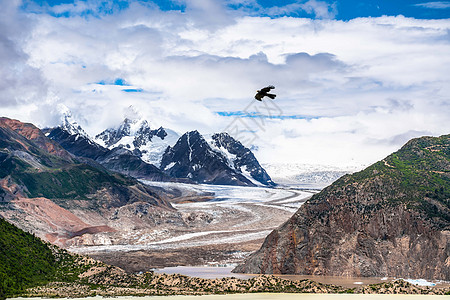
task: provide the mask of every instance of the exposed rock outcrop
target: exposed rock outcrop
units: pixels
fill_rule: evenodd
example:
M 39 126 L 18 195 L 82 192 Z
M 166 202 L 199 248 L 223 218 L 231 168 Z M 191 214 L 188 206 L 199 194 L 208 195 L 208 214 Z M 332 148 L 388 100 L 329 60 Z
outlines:
M 386 276 L 450 280 L 450 135 L 435 138 L 427 137 L 412 140 L 398 151 L 360 172 L 344 176 L 305 203 L 289 220 L 267 237 L 262 247 L 233 271 L 237 272 L 271 274 L 269 273 L 350 276 Z
M 218 151 L 214 151 L 201 134 L 197 131 L 192 131 L 184 134 L 173 147 L 168 147 L 162 157 L 161 164 L 161 169 L 171 176 L 178 178 L 187 178 L 199 183 L 251 186 L 255 185 L 251 180 L 244 176 L 241 172 L 236 170 L 233 165 L 224 154 Z
M 210 143 L 213 147 L 226 154 L 226 155 L 234 169 L 239 171 L 250 180 L 255 183 L 260 183 L 269 186 L 274 186 L 275 184 L 265 170 L 260 164 L 250 149 L 242 145 L 242 143 L 236 140 L 227 133 L 223 132 L 212 135 L 212 140 Z

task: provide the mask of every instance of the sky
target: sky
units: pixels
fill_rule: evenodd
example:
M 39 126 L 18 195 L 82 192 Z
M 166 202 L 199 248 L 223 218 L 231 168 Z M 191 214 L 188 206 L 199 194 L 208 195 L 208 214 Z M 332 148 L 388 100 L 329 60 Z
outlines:
M 0 115 L 46 127 L 59 125 L 63 112 L 70 110 L 74 118 L 92 137 L 107 128 L 117 126 L 130 112 L 148 120 L 152 127 L 164 126 L 180 133 L 196 129 L 205 134 L 226 131 L 254 150 L 256 156 L 262 163 L 279 163 L 318 164 L 340 167 L 369 165 L 395 151 L 412 138 L 428 135 L 450 134 L 450 1 L 402 0 L 393 1 L 311 0 L 161 0 L 149 1 L 127 0 L 106 1 L 94 0 L 80 1 L 0 0 Z M 260 102 L 253 99 L 256 90 L 268 85 L 274 85 L 277 99 Z

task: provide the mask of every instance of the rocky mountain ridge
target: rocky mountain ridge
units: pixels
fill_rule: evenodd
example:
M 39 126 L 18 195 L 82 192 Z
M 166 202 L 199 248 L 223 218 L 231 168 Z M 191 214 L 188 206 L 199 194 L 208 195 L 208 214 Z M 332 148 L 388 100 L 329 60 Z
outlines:
M 233 167 L 235 170 L 239 171 L 248 179 L 257 185 L 262 184 L 268 186 L 274 186 L 275 184 L 265 170 L 259 163 L 250 149 L 247 148 L 238 141 L 225 132 L 221 133 L 217 133 L 212 135 L 209 143 L 212 148 L 217 150 L 225 155 L 229 161 L 229 165 Z
M 213 134 L 210 143 L 197 131 L 191 131 L 184 134 L 173 147 L 168 147 L 163 155 L 161 162 L 161 167 L 164 172 L 174 177 L 188 178 L 200 183 L 206 183 L 230 185 L 257 186 L 255 185 L 274 185 L 269 176 L 259 164 L 251 151 L 226 133 Z
M 33 125 L 6 118 L 0 118 L 0 215 L 21 228 L 30 231 L 47 240 L 65 246 L 75 243 L 94 242 L 89 240 L 96 234 L 100 236 L 115 233 L 126 221 L 145 226 L 154 226 L 155 215 L 166 221 L 180 218 L 167 200 L 170 196 L 161 189 L 151 188 L 134 179 L 117 174 L 91 164 L 87 164 L 73 156 L 54 141 L 45 136 L 43 132 Z M 144 210 L 146 218 L 138 217 Z M 166 220 L 161 215 L 167 215 Z
M 410 141 L 398 151 L 360 172 L 344 176 L 311 198 L 285 223 L 267 237 L 262 247 L 233 271 L 238 272 L 268 274 L 272 273 L 347 276 L 385 276 L 450 280 L 450 135 L 438 137 L 424 137 Z
M 275 184 L 251 151 L 226 133 L 220 133 L 212 135 L 207 140 L 197 131 L 189 132 L 180 137 L 171 130 L 161 127 L 152 130 L 148 121 L 138 118 L 127 118 L 116 128 L 110 128 L 97 135 L 95 139 L 91 139 L 77 123 L 69 115 L 65 117 L 62 125 L 51 129 L 44 129 L 48 137 L 56 141 L 74 155 L 92 159 L 108 169 L 141 179 L 156 181 L 181 181 L 203 183 L 241 185 L 253 186 L 257 185 L 274 186 Z M 192 136 L 193 147 L 187 144 Z M 179 159 L 182 157 L 195 157 L 195 159 Z M 176 157 L 169 157 L 176 152 Z
M 178 134 L 171 130 L 160 127 L 157 129 L 152 129 L 148 121 L 140 118 L 125 118 L 123 122 L 116 128 L 108 128 L 96 136 L 94 141 L 110 150 L 119 147 L 127 149 L 147 163 L 152 164 L 159 167 L 162 155 L 167 147 L 173 145 L 179 137 Z
M 135 154 L 130 150 L 121 145 L 110 149 L 103 147 L 97 143 L 78 125 L 76 121 L 71 118 L 70 114 L 64 116 L 62 125 L 52 128 L 43 129 L 47 137 L 59 143 L 65 149 L 69 152 L 78 157 L 82 157 L 92 159 L 107 169 L 140 179 L 156 181 L 174 181 L 174 179 L 164 173 L 153 165 L 142 160 L 140 156 Z

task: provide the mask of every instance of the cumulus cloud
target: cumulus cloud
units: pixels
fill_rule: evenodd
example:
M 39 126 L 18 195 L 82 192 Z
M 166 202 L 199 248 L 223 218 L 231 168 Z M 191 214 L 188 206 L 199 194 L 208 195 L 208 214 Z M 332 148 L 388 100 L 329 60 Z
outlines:
M 28 56 L 22 49 L 22 43 L 29 38 L 29 29 L 32 25 L 30 20 L 23 14 L 18 11 L 19 1 L 0 1 L 1 8 L 0 13 L 0 72 L 0 103 L 3 108 L 7 108 L 13 106 L 29 104 L 29 103 L 44 98 L 46 91 L 46 84 L 38 69 L 32 67 L 27 64 Z
M 17 28 L 11 32 L 1 31 L 2 60 L 12 70 L 11 83 L 1 85 L 6 92 L 16 96 L 5 103 L 12 108 L 1 113 L 46 126 L 57 125 L 58 105 L 63 104 L 71 110 L 75 119 L 93 135 L 121 121 L 130 105 L 134 107 L 155 126 L 165 126 L 180 132 L 197 129 L 204 133 L 218 132 L 228 127 L 251 102 L 256 90 L 268 84 L 276 85 L 276 104 L 280 111 L 280 118 L 265 118 L 263 126 L 255 125 L 256 119 L 248 116 L 264 114 L 261 107 L 248 106 L 247 116 L 238 120 L 248 125 L 247 131 L 258 136 L 251 142 L 258 146 L 257 156 L 263 161 L 291 161 L 328 164 L 366 164 L 381 158 L 397 148 L 408 138 L 424 134 L 449 134 L 450 98 L 450 59 L 449 20 L 419 20 L 401 17 L 360 18 L 348 21 L 316 20 L 288 17 L 277 18 L 244 16 L 241 11 L 231 11 L 215 0 L 203 6 L 196 0 L 180 1 L 185 7 L 184 11 L 163 11 L 154 5 L 145 5 L 137 1 L 110 13 L 89 17 L 80 13 L 86 8 L 76 7 L 77 3 L 53 8 L 53 14 L 41 13 L 30 16 L 15 10 L 1 18 L 2 27 Z M 312 13 L 320 14 L 321 1 L 303 1 L 294 3 L 303 10 L 310 4 Z M 127 84 L 126 89 L 115 81 L 121 77 Z M 16 30 L 23 33 L 21 39 L 13 38 Z M 324 18 L 333 8 L 324 6 Z M 27 77 L 18 71 L 28 70 L 31 75 Z M 250 5 L 250 0 L 234 4 Z M 87 6 L 96 4 L 88 1 Z

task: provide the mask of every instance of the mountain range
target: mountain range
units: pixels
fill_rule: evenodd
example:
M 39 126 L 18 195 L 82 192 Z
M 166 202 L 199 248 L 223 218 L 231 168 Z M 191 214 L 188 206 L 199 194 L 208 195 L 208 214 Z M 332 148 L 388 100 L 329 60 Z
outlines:
M 228 147 L 233 154 L 228 158 L 215 146 L 209 143 L 197 132 L 197 137 L 204 142 L 200 147 L 193 145 L 185 155 L 195 157 L 208 152 L 212 157 L 204 157 L 199 176 L 171 173 L 176 168 L 162 170 L 144 160 L 142 145 L 148 148 L 148 143 L 160 139 L 162 144 L 165 130 L 160 128 L 154 131 L 139 127 L 134 136 L 126 135 L 119 139 L 120 135 L 116 135 L 116 145 L 110 144 L 111 150 L 98 144 L 67 114 L 60 126 L 41 130 L 33 125 L 6 118 L 0 118 L 0 215 L 26 231 L 33 232 L 43 239 L 65 247 L 76 245 L 99 245 L 115 243 L 133 244 L 132 228 L 145 232 L 151 232 L 157 224 L 171 224 L 177 228 L 185 226 L 190 222 L 207 222 L 198 215 L 188 215 L 177 212 L 168 200 L 180 196 L 176 189 L 167 190 L 142 184 L 138 179 L 157 181 L 173 181 L 233 184 L 252 186 L 263 184 L 253 178 L 250 174 L 266 180 L 267 185 L 274 185 L 251 153 L 237 141 L 229 137 L 226 144 L 219 145 L 224 149 Z M 166 155 L 173 150 L 179 154 L 178 144 L 182 146 L 188 133 L 179 138 L 173 147 L 168 146 L 163 154 L 165 162 L 171 159 Z M 198 162 L 191 161 L 175 162 L 168 163 L 178 167 L 182 162 L 187 169 L 198 168 Z M 133 144 L 133 149 L 117 142 L 128 140 L 142 142 Z M 133 130 L 121 130 L 123 134 L 132 134 Z M 242 170 L 249 173 L 242 176 Z M 240 152 L 229 146 L 234 145 Z M 139 123 L 147 127 L 146 122 Z M 215 172 L 219 172 L 221 176 L 216 176 Z M 241 181 L 234 181 L 235 176 Z
M 235 272 L 271 274 L 301 274 L 343 276 L 363 276 L 421 278 L 450 280 L 450 135 L 438 137 L 425 137 L 411 140 L 397 152 L 359 172 L 342 177 L 307 201 L 292 217 L 267 237 L 260 249 L 253 254 L 242 264 L 235 268 Z
M 138 171 L 148 174 L 160 174 L 158 180 L 189 180 L 193 182 L 250 186 L 261 185 L 272 186 L 272 182 L 249 149 L 224 132 L 204 137 L 197 131 L 190 131 L 179 137 L 175 144 L 167 146 L 161 156 L 159 168 L 143 160 L 138 141 L 162 140 L 163 130 L 147 131 L 149 138 L 137 140 L 130 130 L 121 130 L 127 134 L 120 139 L 134 144 L 110 144 L 111 149 L 97 144 L 75 123 L 68 119 L 59 127 L 42 131 L 34 125 L 0 117 L 0 217 L 53 243 L 67 247 L 77 245 L 107 245 L 112 244 L 131 245 L 136 242 L 136 234 L 152 239 L 150 234 L 158 224 L 170 224 L 170 230 L 186 228 L 193 222 L 207 226 L 209 220 L 195 213 L 183 215 L 173 208 L 170 202 L 177 192 L 145 185 L 131 176 Z M 267 236 L 261 248 L 235 268 L 235 272 L 271 274 L 269 273 L 345 276 L 405 277 L 450 280 L 450 134 L 439 137 L 425 137 L 411 140 L 397 152 L 359 172 L 345 175 L 305 202 L 291 218 Z M 129 158 L 139 163 L 142 169 L 132 167 Z
M 150 217 L 154 215 L 171 214 L 178 218 L 172 206 L 167 200 L 172 196 L 160 189 L 148 187 L 131 177 L 127 177 L 110 171 L 96 163 L 88 163 L 71 154 L 33 125 L 6 118 L 0 118 L 0 204 L 0 215 L 21 228 L 34 233 L 49 241 L 62 245 L 69 243 L 83 242 L 84 233 L 109 233 L 117 231 L 125 222 L 151 224 L 155 221 L 139 221 L 142 210 Z
M 127 118 L 117 127 L 104 130 L 93 139 L 73 120 L 70 114 L 66 114 L 61 125 L 56 127 L 43 130 L 48 137 L 56 141 L 65 149 L 77 157 L 91 159 L 108 169 L 114 171 L 140 179 L 155 181 L 181 181 L 185 182 L 251 186 L 274 186 L 275 184 L 250 150 L 226 133 L 215 134 L 209 137 L 208 141 L 197 131 L 188 132 L 180 137 L 173 131 L 162 127 L 151 129 L 148 121 L 137 118 L 133 119 Z
M 172 179 L 152 164 L 145 162 L 141 158 L 125 147 L 120 146 L 109 149 L 102 146 L 97 143 L 72 119 L 70 114 L 64 116 L 62 124 L 54 128 L 48 128 L 43 130 L 47 137 L 57 142 L 66 150 L 77 157 L 90 159 L 98 163 L 108 169 L 114 171 L 140 179 L 160 181 L 171 181 Z

